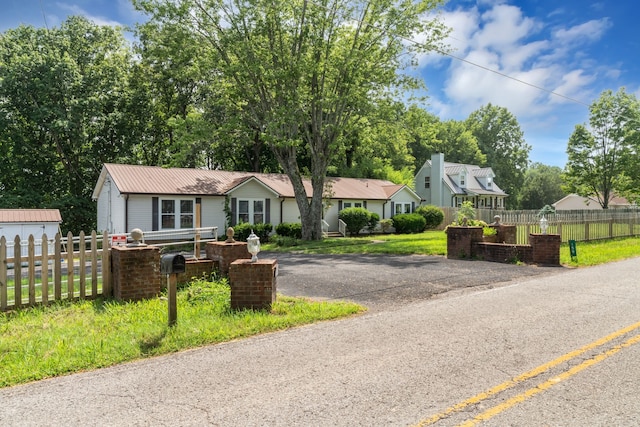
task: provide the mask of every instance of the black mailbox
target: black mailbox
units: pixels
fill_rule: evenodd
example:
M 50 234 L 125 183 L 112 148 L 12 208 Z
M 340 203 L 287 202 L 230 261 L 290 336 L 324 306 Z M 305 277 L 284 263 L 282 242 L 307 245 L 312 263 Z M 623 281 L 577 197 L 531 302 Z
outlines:
M 166 254 L 161 256 L 161 274 L 177 274 L 185 272 L 185 259 L 183 255 L 177 254 Z

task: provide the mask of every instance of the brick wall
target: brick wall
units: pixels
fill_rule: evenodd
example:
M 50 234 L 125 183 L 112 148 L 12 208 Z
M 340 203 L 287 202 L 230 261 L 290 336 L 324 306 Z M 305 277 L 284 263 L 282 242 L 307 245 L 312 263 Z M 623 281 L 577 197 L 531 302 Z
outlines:
M 472 245 L 473 243 L 482 241 L 483 232 L 482 227 L 459 227 L 449 226 L 447 229 L 447 258 L 452 259 L 471 259 L 473 255 L 472 250 Z
M 156 297 L 160 294 L 161 281 L 160 266 L 160 248 L 151 246 L 123 247 L 112 247 L 111 254 L 113 289 L 113 295 L 116 300 L 138 300 Z
M 529 241 L 533 248 L 533 258 L 532 262 L 536 264 L 547 265 L 560 265 L 560 254 L 561 236 L 558 234 L 529 234 Z
M 206 257 L 211 260 L 218 263 L 220 274 L 225 277 L 229 275 L 229 268 L 230 264 L 239 259 L 250 259 L 251 255 L 247 250 L 247 242 L 241 242 L 228 243 L 224 242 L 208 242 L 205 248 Z
M 533 249 L 531 245 L 521 245 L 497 243 L 475 242 L 472 249 L 475 258 L 485 261 L 507 263 L 513 263 L 518 262 L 531 263 L 533 259 Z
M 277 260 L 259 260 L 253 263 L 249 260 L 243 259 L 234 261 L 230 264 L 229 273 L 229 279 L 231 290 L 231 309 L 271 309 L 271 304 L 276 301 Z
M 177 274 L 177 283 L 183 283 L 190 282 L 194 278 L 202 278 L 203 276 L 208 279 L 213 271 L 217 268 L 217 263 L 212 260 L 208 259 L 187 259 L 185 265 L 185 273 Z
M 496 229 L 497 233 L 496 243 L 516 244 L 517 240 L 517 227 L 514 225 L 507 225 L 501 224 L 499 225 L 489 225 L 487 226 Z

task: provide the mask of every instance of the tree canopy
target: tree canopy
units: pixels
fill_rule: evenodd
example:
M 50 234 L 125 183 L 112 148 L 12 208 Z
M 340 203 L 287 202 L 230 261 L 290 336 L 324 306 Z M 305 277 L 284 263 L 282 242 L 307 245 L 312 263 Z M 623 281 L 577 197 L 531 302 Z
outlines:
M 589 125 L 577 125 L 570 138 L 567 149 L 568 159 L 564 176 L 567 190 L 583 196 L 590 196 L 596 198 L 604 210 L 608 208 L 610 200 L 616 195 L 624 195 L 630 198 L 637 198 L 640 183 L 638 157 L 640 145 L 640 104 L 634 95 L 628 93 L 622 88 L 616 94 L 609 90 L 603 92 L 598 99 L 591 104 L 590 109 Z
M 0 168 L 0 202 L 4 207 L 21 208 L 48 207 L 61 209 L 66 226 L 72 224 L 83 229 L 90 229 L 95 222 L 95 209 L 91 199 L 92 186 L 87 186 L 87 182 L 95 184 L 102 162 L 128 159 L 131 153 L 132 142 L 128 118 L 128 81 L 131 62 L 130 54 L 120 30 L 105 26 L 97 26 L 80 17 L 71 17 L 58 28 L 44 29 L 22 26 L 5 32 L 0 39 L 0 152 L 3 158 Z
M 163 25 L 177 25 L 199 37 L 197 42 L 208 45 L 211 64 L 221 80 L 227 83 L 228 98 L 239 107 L 273 152 L 280 166 L 291 180 L 300 212 L 304 239 L 320 239 L 321 232 L 322 199 L 327 168 L 340 148 L 340 139 L 346 127 L 374 101 L 389 98 L 396 90 L 414 82 L 397 71 L 412 64 L 413 53 L 438 47 L 447 30 L 438 19 L 428 18 L 426 14 L 440 4 L 438 0 L 388 2 L 384 0 L 336 0 L 276 2 L 265 0 L 238 0 L 227 3 L 211 0 L 183 0 L 169 3 L 155 0 L 137 0 L 135 4 L 150 15 L 153 22 Z M 299 160 L 301 153 L 306 153 L 313 192 L 309 201 L 302 182 L 304 171 Z M 423 44 L 411 44 L 404 41 L 419 33 L 423 35 Z
M 528 157 L 532 147 L 525 142 L 523 133 L 516 118 L 505 108 L 489 104 L 473 112 L 466 121 L 467 127 L 476 138 L 481 152 L 486 155 L 487 163 L 494 171 L 496 175 L 495 180 L 505 192 L 511 196 L 507 200 L 507 207 L 516 207 L 520 189 L 524 180 L 524 175 L 529 163 Z

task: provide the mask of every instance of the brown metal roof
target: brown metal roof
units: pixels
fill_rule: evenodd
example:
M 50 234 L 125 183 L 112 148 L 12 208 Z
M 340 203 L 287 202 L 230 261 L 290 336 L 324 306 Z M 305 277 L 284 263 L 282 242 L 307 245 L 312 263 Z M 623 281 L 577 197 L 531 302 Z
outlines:
M 104 164 L 106 170 L 121 193 L 128 194 L 217 195 L 224 195 L 253 177 L 282 197 L 295 197 L 292 185 L 287 175 L 281 174 L 265 174 L 246 172 L 236 172 L 216 170 L 169 168 L 150 166 L 111 164 Z M 387 200 L 404 186 L 387 181 L 371 179 L 341 178 L 327 178 L 331 185 L 332 198 L 349 199 Z M 308 197 L 312 196 L 311 180 L 306 179 L 303 181 Z
M 62 222 L 62 218 L 59 209 L 0 209 L 0 223 L 21 223 L 34 222 L 38 223 L 49 222 Z

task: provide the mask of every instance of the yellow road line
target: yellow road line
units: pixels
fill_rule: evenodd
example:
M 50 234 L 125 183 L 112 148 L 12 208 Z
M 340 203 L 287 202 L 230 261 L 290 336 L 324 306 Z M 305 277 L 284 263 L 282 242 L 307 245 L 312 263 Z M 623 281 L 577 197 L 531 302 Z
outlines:
M 460 425 L 460 427 L 471 427 L 483 421 L 485 421 L 526 400 L 577 374 L 585 369 L 594 365 L 612 356 L 625 348 L 640 342 L 640 335 L 637 335 L 632 338 L 619 345 L 613 347 L 607 351 L 587 360 L 556 376 L 542 383 L 537 386 L 511 398 L 504 402 L 491 408 L 472 419 Z
M 434 424 L 436 422 L 471 405 L 476 404 L 488 398 L 511 388 L 523 382 L 541 374 L 584 353 L 607 343 L 640 327 L 640 321 L 629 326 L 612 333 L 600 339 L 559 357 L 554 360 L 539 366 L 525 373 L 515 377 L 484 392 L 478 394 L 455 405 L 448 408 L 442 412 L 435 415 L 416 424 L 416 427 L 422 427 Z

